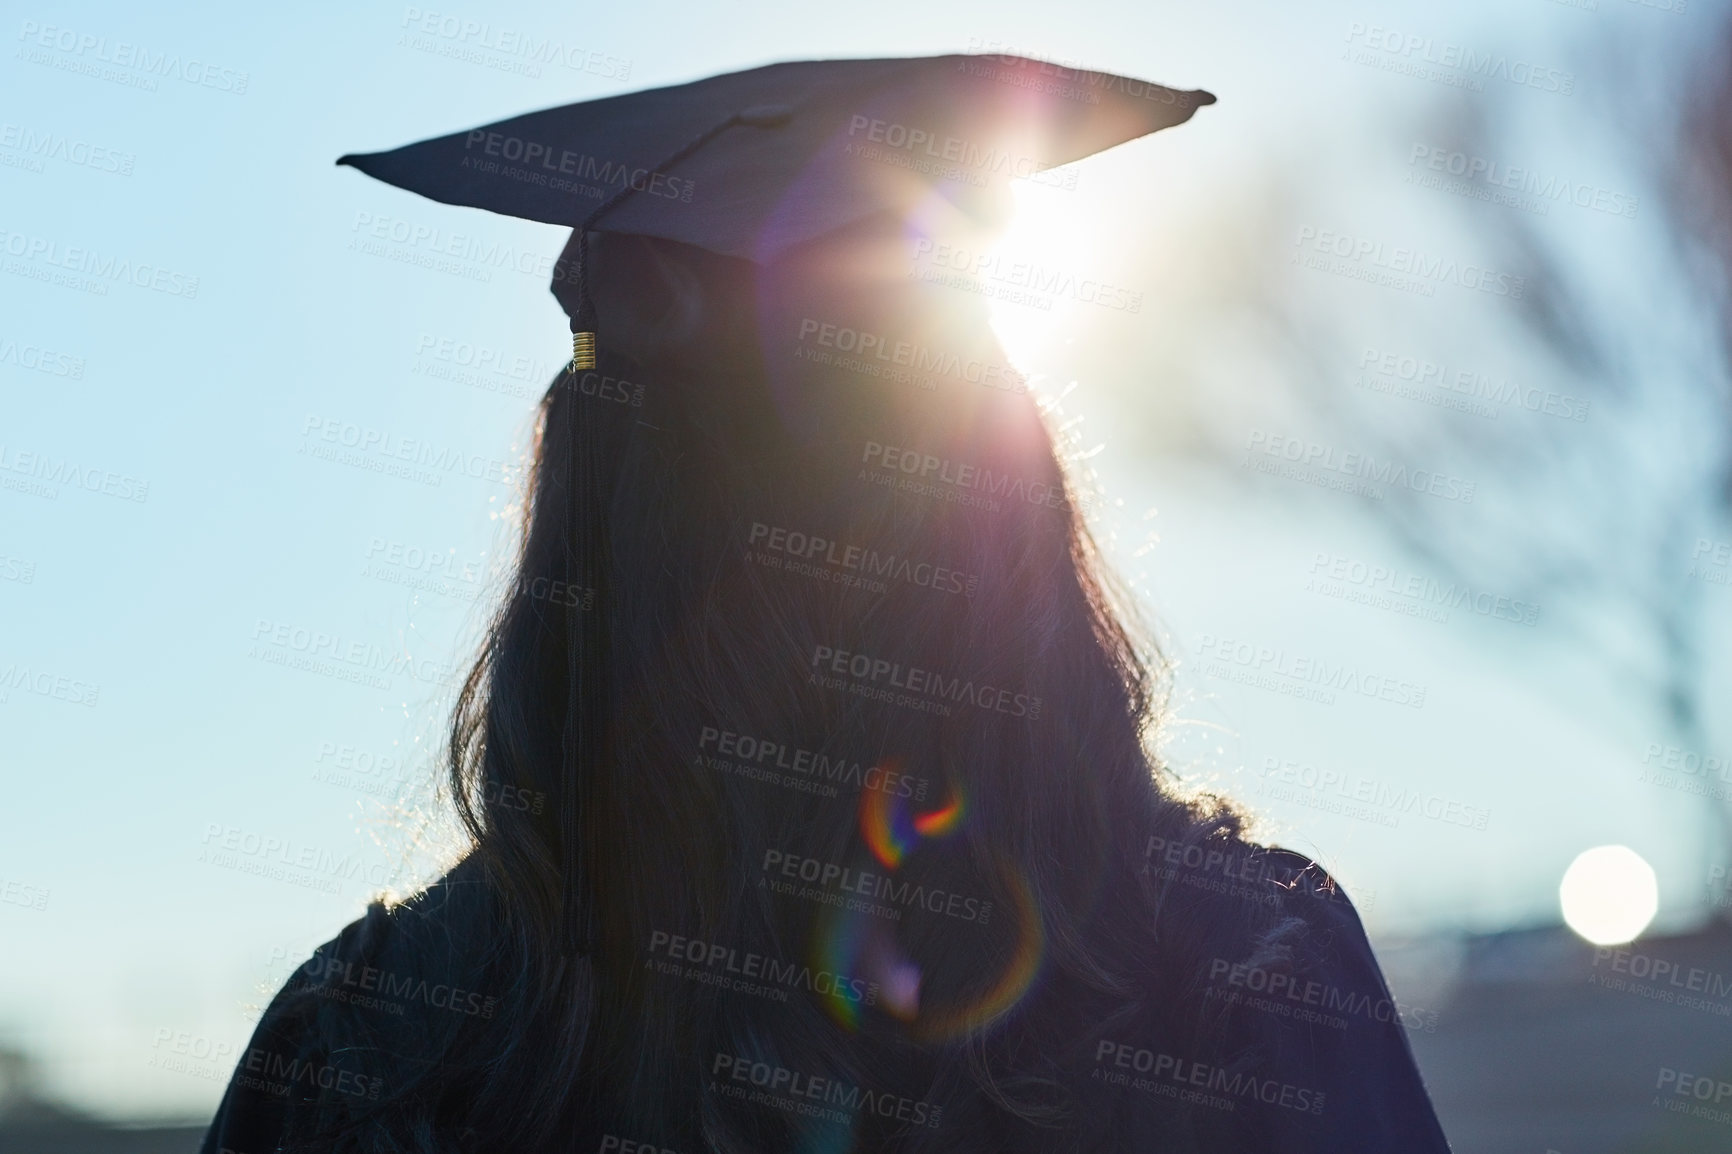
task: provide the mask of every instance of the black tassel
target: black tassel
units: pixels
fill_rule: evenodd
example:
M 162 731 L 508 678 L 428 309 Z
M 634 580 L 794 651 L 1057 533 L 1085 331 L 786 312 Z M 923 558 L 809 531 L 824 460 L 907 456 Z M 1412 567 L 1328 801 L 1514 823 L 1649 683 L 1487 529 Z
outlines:
M 607 713 L 606 675 L 607 511 L 614 479 L 604 465 L 597 407 L 584 402 L 575 377 L 596 367 L 598 355 L 597 320 L 590 283 L 589 234 L 601 217 L 637 190 L 629 183 L 589 214 L 576 226 L 577 306 L 572 313 L 573 354 L 564 384 L 570 391 L 562 403 L 570 406 L 572 447 L 567 496 L 570 511 L 571 577 L 580 588 L 595 591 L 591 609 L 567 607 L 568 707 L 563 747 L 566 764 L 559 818 L 565 892 L 562 896 L 561 968 L 567 956 L 592 952 L 593 911 L 585 901 L 584 847 L 578 841 L 587 824 L 582 802 L 595 787 L 605 749 Z M 657 166 L 658 172 L 680 161 L 728 128 L 739 124 L 772 129 L 788 122 L 792 110 L 778 105 L 753 107 L 734 114 L 699 133 Z
M 570 393 L 561 402 L 569 407 L 571 426 L 570 475 L 567 480 L 571 579 L 578 588 L 596 591 L 590 608 L 567 606 L 568 704 L 563 745 L 566 762 L 560 813 L 560 836 L 564 867 L 562 943 L 565 953 L 587 953 L 591 946 L 585 880 L 583 833 L 587 825 L 583 802 L 595 788 L 605 745 L 606 708 L 605 605 L 606 512 L 611 488 L 603 474 L 603 450 L 596 406 L 585 404 L 574 377 L 566 382 Z

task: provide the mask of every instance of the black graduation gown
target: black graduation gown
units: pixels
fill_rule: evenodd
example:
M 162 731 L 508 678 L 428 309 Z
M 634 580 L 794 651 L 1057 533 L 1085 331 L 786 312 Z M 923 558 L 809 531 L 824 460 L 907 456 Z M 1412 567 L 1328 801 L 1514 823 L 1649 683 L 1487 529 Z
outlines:
M 1273 886 L 1275 914 L 1255 942 L 1226 944 L 1213 927 L 1169 935 L 1173 952 L 1191 951 L 1178 968 L 1197 976 L 1177 998 L 1203 1032 L 1192 1043 L 1143 1043 L 1134 1024 L 1090 1042 L 1091 1069 L 1078 1073 L 1086 1149 L 1269 1151 L 1284 1154 L 1446 1154 L 1449 1149 L 1412 1057 L 1405 1031 L 1434 1019 L 1392 998 L 1352 903 L 1306 858 L 1276 849 L 1260 862 L 1260 875 L 1298 879 L 1293 885 Z M 377 903 L 305 963 L 265 1010 L 205 1137 L 200 1154 L 267 1154 L 278 1149 L 291 1100 L 355 1111 L 377 1097 L 390 1070 L 373 1059 L 388 1053 L 395 1062 L 431 1051 L 434 1033 L 463 1015 L 492 1015 L 496 1006 L 480 994 L 473 958 L 446 929 L 453 909 L 477 884 L 462 866 L 418 898 L 390 911 Z M 1191 874 L 1173 888 L 1182 923 L 1211 918 L 1214 927 L 1233 925 L 1244 890 L 1205 875 Z M 1161 1136 L 1126 1142 L 1124 1134 L 1148 1134 L 1150 1107 L 1187 1109 L 1202 1121 L 1171 1147 Z

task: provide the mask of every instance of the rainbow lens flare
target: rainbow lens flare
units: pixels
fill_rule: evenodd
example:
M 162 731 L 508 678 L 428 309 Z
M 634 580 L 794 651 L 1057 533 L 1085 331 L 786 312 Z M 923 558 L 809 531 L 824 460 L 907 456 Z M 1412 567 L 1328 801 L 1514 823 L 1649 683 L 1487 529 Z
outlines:
M 958 1003 L 937 1006 L 922 996 L 922 970 L 901 948 L 892 927 L 858 910 L 832 909 L 820 918 L 815 939 L 815 967 L 834 975 L 837 992 L 825 998 L 825 1010 L 844 1030 L 858 1030 L 864 1005 L 874 1005 L 909 1024 L 916 1036 L 929 1040 L 954 1038 L 986 1026 L 1011 1011 L 1031 988 L 1041 969 L 1045 953 L 1044 920 L 1031 887 L 1022 871 L 1010 866 L 1003 876 L 1016 933 L 1001 970 L 986 988 Z M 943 807 L 913 814 L 906 799 L 880 790 L 866 790 L 861 795 L 859 814 L 861 836 L 879 864 L 895 871 L 922 839 L 940 839 L 959 830 L 967 809 L 965 796 L 955 789 Z M 869 983 L 867 997 L 860 997 L 860 982 Z
M 929 1008 L 914 1021 L 914 1030 L 923 1040 L 936 1041 L 957 1037 L 984 1026 L 1010 1011 L 1028 991 L 1039 973 L 1044 956 L 1045 939 L 1042 916 L 1031 888 L 1020 871 L 1012 870 L 1006 874 L 1007 888 L 1011 896 L 1017 927 L 1016 941 L 1007 964 L 993 984 L 970 1002 L 954 1006 Z
M 947 835 L 955 830 L 960 822 L 963 810 L 961 796 L 954 796 L 950 803 L 943 808 L 918 815 L 913 820 L 914 829 L 923 836 L 935 838 Z
M 830 991 L 822 997 L 822 1005 L 826 1013 L 837 1025 L 851 1033 L 859 1028 L 863 1005 L 870 993 L 862 984 L 868 980 L 860 971 L 860 961 L 867 951 L 868 937 L 876 928 L 869 917 L 858 912 L 832 909 L 819 919 L 815 940 L 817 946 L 811 967 L 817 972 L 829 975 Z
M 940 838 L 956 831 L 965 813 L 965 801 L 960 791 L 953 791 L 950 801 L 938 809 L 916 815 L 910 812 L 905 798 L 880 790 L 866 790 L 861 793 L 860 824 L 862 837 L 880 864 L 890 869 L 897 868 L 921 838 Z

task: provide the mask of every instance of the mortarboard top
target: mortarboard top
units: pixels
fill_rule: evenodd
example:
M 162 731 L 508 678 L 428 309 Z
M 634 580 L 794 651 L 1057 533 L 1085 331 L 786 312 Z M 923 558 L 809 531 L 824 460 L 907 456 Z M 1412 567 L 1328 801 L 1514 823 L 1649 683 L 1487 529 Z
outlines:
M 565 105 L 381 152 L 343 155 L 337 162 L 438 201 L 573 227 L 579 291 L 560 295 L 577 334 L 573 365 L 593 353 L 593 320 L 585 245 L 592 230 L 670 240 L 767 265 L 787 249 L 876 216 L 961 212 L 978 220 L 1002 210 L 1007 183 L 1185 121 L 1215 97 L 1201 90 L 1181 91 L 1106 73 L 1062 68 L 1020 56 L 940 56 L 780 63 L 683 84 Z

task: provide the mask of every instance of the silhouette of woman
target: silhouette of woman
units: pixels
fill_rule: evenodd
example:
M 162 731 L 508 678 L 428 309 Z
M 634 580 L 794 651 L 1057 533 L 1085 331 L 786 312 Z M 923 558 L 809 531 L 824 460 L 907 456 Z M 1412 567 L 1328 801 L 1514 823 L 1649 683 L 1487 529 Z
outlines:
M 448 781 L 473 848 L 437 883 L 395 907 L 377 903 L 302 966 L 266 1010 L 207 1136 L 203 1151 L 677 1151 L 1446 1151 L 1400 1021 L 1351 902 L 1305 857 L 1251 843 L 1229 802 L 1180 797 L 1149 744 L 1162 712 L 1163 662 L 1138 635 L 1130 600 L 1103 569 L 1037 397 L 1009 364 L 986 322 L 986 298 L 914 259 L 937 251 L 909 204 L 892 204 L 751 261 L 654 233 L 577 229 L 556 271 L 555 294 L 601 336 L 594 366 L 564 371 L 542 399 L 518 568 L 454 711 Z M 777 212 L 826 193 L 785 181 Z M 1025 90 L 998 82 L 999 96 L 1030 117 Z

